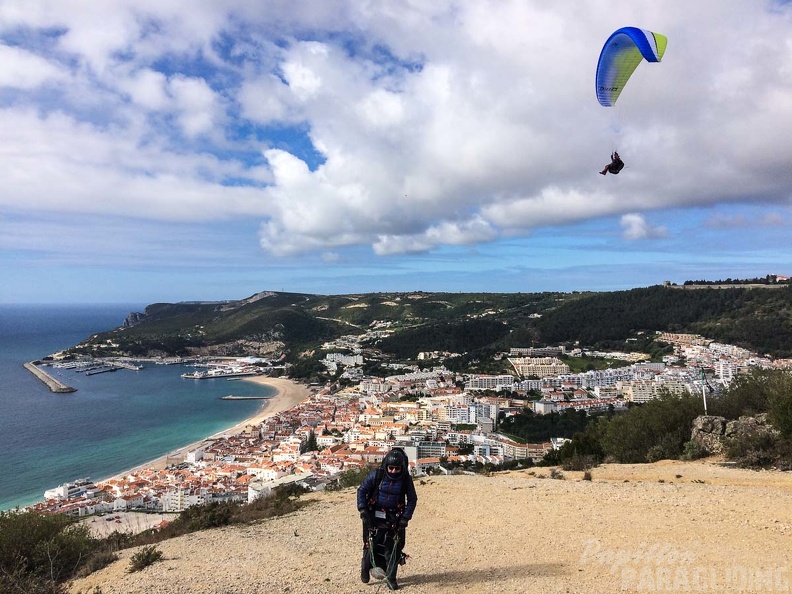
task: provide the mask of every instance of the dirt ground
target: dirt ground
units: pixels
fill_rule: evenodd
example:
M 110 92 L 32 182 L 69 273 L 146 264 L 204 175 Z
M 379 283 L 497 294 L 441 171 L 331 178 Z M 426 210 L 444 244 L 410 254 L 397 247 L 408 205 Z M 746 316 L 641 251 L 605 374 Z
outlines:
M 592 470 L 592 480 L 584 480 L 580 472 L 564 472 L 564 480 L 550 478 L 550 469 L 539 468 L 482 476 L 459 475 L 416 479 L 419 505 L 407 533 L 408 563 L 398 573 L 403 591 L 410 593 L 528 593 L 699 592 L 789 592 L 792 581 L 792 473 L 741 470 L 712 460 L 692 462 L 667 461 L 649 465 L 605 465 Z M 72 584 L 71 592 L 87 594 L 99 585 L 103 594 L 196 593 L 373 593 L 387 591 L 380 581 L 365 585 L 359 581 L 360 529 L 353 488 L 341 492 L 309 494 L 312 504 L 296 513 L 250 526 L 205 531 L 158 544 L 165 559 L 137 573 L 126 573 L 133 550 L 123 551 L 115 564 Z

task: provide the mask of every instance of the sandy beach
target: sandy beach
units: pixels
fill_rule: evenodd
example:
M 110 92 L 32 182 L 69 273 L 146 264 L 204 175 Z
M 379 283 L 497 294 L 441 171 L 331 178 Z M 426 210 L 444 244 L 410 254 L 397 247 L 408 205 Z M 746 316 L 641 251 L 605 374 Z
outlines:
M 153 469 L 162 469 L 170 465 L 184 461 L 187 453 L 195 449 L 208 440 L 216 439 L 224 435 L 234 435 L 243 431 L 247 426 L 259 424 L 269 417 L 292 408 L 310 396 L 311 392 L 308 387 L 288 379 L 263 376 L 250 376 L 241 380 L 269 386 L 276 390 L 276 394 L 270 398 L 263 400 L 263 404 L 256 414 L 231 427 L 140 465 L 99 481 L 103 482 L 124 477 L 132 472 L 146 468 Z
M 98 482 L 121 478 L 136 470 L 147 468 L 158 469 L 183 461 L 187 453 L 196 448 L 206 441 L 226 435 L 232 435 L 242 432 L 247 426 L 259 424 L 269 417 L 292 408 L 310 396 L 311 392 L 306 386 L 287 379 L 261 376 L 251 376 L 242 380 L 269 386 L 276 390 L 276 395 L 265 400 L 255 415 L 229 428 L 156 459 Z M 94 536 L 104 538 L 114 531 L 137 533 L 155 526 L 164 520 L 171 520 L 179 514 L 132 512 L 116 512 L 104 517 L 84 519 Z

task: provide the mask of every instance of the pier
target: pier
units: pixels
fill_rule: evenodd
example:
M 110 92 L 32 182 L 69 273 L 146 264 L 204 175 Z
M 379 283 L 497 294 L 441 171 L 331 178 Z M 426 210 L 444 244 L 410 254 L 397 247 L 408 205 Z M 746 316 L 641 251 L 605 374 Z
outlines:
M 74 387 L 67 386 L 54 378 L 41 369 L 36 365 L 37 361 L 24 363 L 24 367 L 44 383 L 47 385 L 51 392 L 56 393 L 69 393 L 77 391 Z

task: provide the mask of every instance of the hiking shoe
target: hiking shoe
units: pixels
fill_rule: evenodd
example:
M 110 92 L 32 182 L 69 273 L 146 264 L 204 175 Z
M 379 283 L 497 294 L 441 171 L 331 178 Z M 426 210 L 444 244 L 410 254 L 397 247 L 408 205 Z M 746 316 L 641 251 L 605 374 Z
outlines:
M 386 580 L 386 584 L 389 590 L 398 590 L 399 586 L 396 580 L 396 578 L 389 578 Z

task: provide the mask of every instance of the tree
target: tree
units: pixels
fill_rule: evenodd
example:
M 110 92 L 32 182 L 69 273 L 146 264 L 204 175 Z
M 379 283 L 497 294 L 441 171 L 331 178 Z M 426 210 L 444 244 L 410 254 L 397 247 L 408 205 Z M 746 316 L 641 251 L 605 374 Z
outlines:
M 306 442 L 304 452 L 315 451 L 319 450 L 316 437 L 314 430 L 312 429 L 309 434 Z
M 611 456 L 621 463 L 637 463 L 652 462 L 662 459 L 677 458 L 682 454 L 684 445 L 690 438 L 691 426 L 694 419 L 703 412 L 700 399 L 688 393 L 679 395 L 667 392 L 655 399 L 630 409 L 627 413 L 616 416 L 610 420 L 602 438 L 602 447 L 606 456 Z

